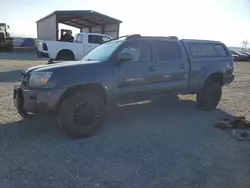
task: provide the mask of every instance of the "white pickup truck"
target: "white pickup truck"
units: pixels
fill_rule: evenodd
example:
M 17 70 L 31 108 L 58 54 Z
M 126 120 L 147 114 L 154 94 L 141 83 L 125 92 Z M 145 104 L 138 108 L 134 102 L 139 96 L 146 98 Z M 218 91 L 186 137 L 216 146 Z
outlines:
M 44 58 L 48 58 L 51 60 L 60 61 L 67 60 L 79 60 L 87 53 L 94 48 L 102 43 L 111 39 L 112 39 L 112 37 L 105 35 L 97 33 L 80 33 L 76 34 L 74 42 L 51 41 L 49 41 L 37 40 L 37 54 L 39 58 L 46 57 Z

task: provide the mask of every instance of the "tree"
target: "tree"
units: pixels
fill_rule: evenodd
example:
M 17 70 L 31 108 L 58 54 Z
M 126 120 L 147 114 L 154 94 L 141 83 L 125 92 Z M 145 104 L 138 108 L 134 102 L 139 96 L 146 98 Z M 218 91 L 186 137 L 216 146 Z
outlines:
M 241 42 L 242 46 L 242 51 L 246 51 L 248 43 L 248 41 L 246 40 L 244 40 Z

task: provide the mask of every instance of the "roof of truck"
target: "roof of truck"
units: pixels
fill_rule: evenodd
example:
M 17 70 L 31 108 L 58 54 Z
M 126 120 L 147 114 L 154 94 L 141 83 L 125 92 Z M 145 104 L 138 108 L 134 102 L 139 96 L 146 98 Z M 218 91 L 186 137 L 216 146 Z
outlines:
M 192 39 L 181 39 L 182 41 L 187 42 L 195 42 L 208 43 L 222 43 L 220 41 L 206 40 Z
M 119 37 L 119 38 L 123 38 L 125 37 L 127 39 L 134 39 L 145 38 L 143 39 L 147 38 L 146 39 L 150 38 L 155 39 L 166 39 L 179 40 L 185 42 L 193 42 L 208 43 L 222 43 L 219 41 L 208 40 L 192 39 L 178 39 L 178 37 L 176 36 L 146 36 L 138 34 L 134 34 L 130 35 L 127 35 Z M 114 38 L 113 40 L 115 40 Z
M 55 11 L 48 15 L 38 20 L 37 22 L 39 22 L 52 16 L 55 15 L 57 16 L 57 20 L 61 23 L 68 24 L 66 25 L 71 25 L 75 27 L 79 27 L 93 25 L 102 25 L 107 24 L 122 23 L 122 21 L 111 17 L 92 10 L 61 10 L 59 11 Z

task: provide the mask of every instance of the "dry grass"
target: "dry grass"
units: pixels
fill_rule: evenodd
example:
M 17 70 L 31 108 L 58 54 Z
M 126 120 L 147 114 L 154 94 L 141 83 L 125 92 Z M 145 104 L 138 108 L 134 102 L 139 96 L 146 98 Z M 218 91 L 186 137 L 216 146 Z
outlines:
M 250 62 L 237 62 L 236 65 L 235 75 L 235 79 L 233 83 L 225 87 L 223 91 L 223 96 L 221 101 L 219 107 L 228 112 L 231 114 L 238 116 L 246 116 L 249 120 L 250 118 Z
M 20 120 L 20 117 L 16 111 L 12 101 L 13 87 L 18 84 L 18 79 L 20 75 L 21 70 L 22 70 L 28 67 L 44 64 L 44 61 L 28 61 L 8 60 L 0 60 L 0 112 L 0 124 L 8 123 L 13 122 Z
M 0 178 L 2 183 L 0 187 L 51 187 L 93 187 L 98 184 L 102 187 L 242 187 L 250 187 L 249 173 L 250 169 L 249 150 L 249 142 L 238 142 L 220 130 L 214 128 L 213 123 L 218 117 L 226 115 L 225 111 L 233 115 L 244 115 L 250 118 L 250 62 L 236 63 L 236 80 L 230 85 L 225 87 L 219 109 L 211 112 L 206 112 L 196 109 L 194 103 L 188 100 L 177 102 L 160 100 L 155 103 L 123 107 L 113 110 L 102 130 L 99 134 L 88 139 L 78 140 L 69 140 L 61 134 L 59 126 L 39 118 L 28 121 L 24 120 L 16 123 L 20 118 L 12 103 L 12 94 L 13 86 L 18 83 L 20 70 L 30 66 L 43 64 L 43 61 L 32 61 L 0 60 L 0 126 L 1 140 L 0 165 L 1 169 Z M 184 96 L 184 99 L 194 99 L 194 96 Z

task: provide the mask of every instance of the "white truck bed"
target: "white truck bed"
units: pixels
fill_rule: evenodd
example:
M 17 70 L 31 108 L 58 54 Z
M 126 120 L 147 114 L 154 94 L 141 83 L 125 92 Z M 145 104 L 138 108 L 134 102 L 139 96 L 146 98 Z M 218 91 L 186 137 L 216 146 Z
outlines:
M 43 41 L 44 40 L 38 40 L 37 43 L 37 49 L 38 57 L 44 57 L 48 58 L 52 60 L 77 60 L 81 59 L 84 55 L 97 46 L 106 41 L 112 39 L 111 37 L 106 35 L 95 33 L 80 33 L 76 35 L 74 42 L 51 41 L 47 40 Z

